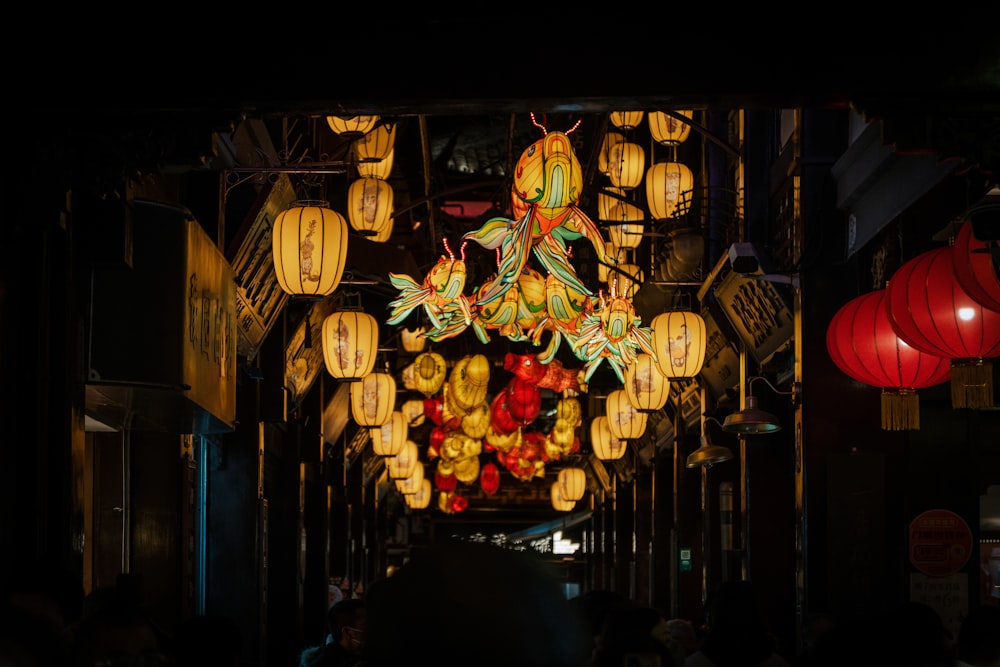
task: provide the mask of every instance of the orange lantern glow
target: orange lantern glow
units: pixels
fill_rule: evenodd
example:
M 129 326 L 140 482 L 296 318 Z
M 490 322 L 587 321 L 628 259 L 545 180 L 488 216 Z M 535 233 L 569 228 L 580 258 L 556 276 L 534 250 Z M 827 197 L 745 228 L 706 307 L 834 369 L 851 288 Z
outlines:
M 613 185 L 627 190 L 632 189 L 641 184 L 645 170 L 645 153 L 643 148 L 637 143 L 626 141 L 612 146 L 609 158 L 609 179 Z
M 693 378 L 697 376 L 704 364 L 706 349 L 706 325 L 704 319 L 698 314 L 687 311 L 668 311 L 655 316 L 649 325 L 653 332 L 653 339 L 657 368 L 667 379 Z
M 418 462 L 413 468 L 410 474 L 404 478 L 395 480 L 395 485 L 398 492 L 404 495 L 412 494 L 418 492 L 422 486 L 425 476 L 424 465 Z
M 340 380 L 355 381 L 370 373 L 373 369 L 378 347 L 379 333 L 377 320 L 371 315 L 360 311 L 337 311 L 325 318 L 322 327 L 322 342 L 325 365 L 330 375 Z
M 420 465 L 419 456 L 419 450 L 417 445 L 414 441 L 407 439 L 401 451 L 396 455 L 386 459 L 386 466 L 389 477 L 395 480 L 404 479 L 410 476 L 418 465 Z
M 626 366 L 624 390 L 631 405 L 642 412 L 655 412 L 663 407 L 669 395 L 670 387 L 669 381 L 660 371 L 653 356 L 646 353 L 638 353 L 633 361 Z
M 691 196 L 694 181 L 691 169 L 682 163 L 666 161 L 652 165 L 647 172 L 645 177 L 646 189 L 646 198 L 650 213 L 654 219 L 663 220 L 679 216 L 686 213 L 690 205 Z
M 582 468 L 574 467 L 567 467 L 560 470 L 557 476 L 557 482 L 561 497 L 567 501 L 574 502 L 582 498 L 586 490 L 586 473 Z
M 328 125 L 335 133 L 346 136 L 360 136 L 370 131 L 375 125 L 379 118 L 379 115 L 365 115 L 343 116 L 331 115 L 326 118 Z
M 377 125 L 362 137 L 353 142 L 355 155 L 360 162 L 380 161 L 386 159 L 393 150 L 396 132 L 396 123 L 383 122 Z
M 607 416 L 609 430 L 613 436 L 621 440 L 626 440 L 640 437 L 645 431 L 647 423 L 647 413 L 641 412 L 630 403 L 626 392 L 622 389 L 617 389 L 608 393 L 605 402 L 605 412 Z
M 420 487 L 416 493 L 403 496 L 407 506 L 411 509 L 425 509 L 429 505 L 433 492 L 430 480 L 425 477 L 422 481 Z
M 391 374 L 383 372 L 371 372 L 360 380 L 350 384 L 350 393 L 352 416 L 355 422 L 360 426 L 374 427 L 381 426 L 390 420 L 395 407 L 396 389 L 395 380 Z
M 421 352 L 425 349 L 427 339 L 425 334 L 428 328 L 421 326 L 414 329 L 406 328 L 402 329 L 401 334 L 401 343 L 404 351 L 411 354 L 417 354 Z
M 367 177 L 381 179 L 387 179 L 391 174 L 394 161 L 394 149 L 391 149 L 386 157 L 379 161 L 357 162 L 357 171 L 359 176 L 363 178 Z
M 616 144 L 623 142 L 625 138 L 623 134 L 609 130 L 604 136 L 598 158 L 598 168 L 600 172 L 606 176 L 610 175 L 610 163 L 609 163 L 612 147 Z
M 653 140 L 663 145 L 674 146 L 681 144 L 688 138 L 691 130 L 691 125 L 673 116 L 661 111 L 653 111 L 648 114 L 648 121 L 650 133 Z M 689 119 L 693 118 L 693 110 L 679 110 L 674 112 Z
M 591 445 L 596 458 L 603 460 L 616 460 L 623 456 L 627 448 L 627 441 L 615 437 L 610 430 L 608 416 L 600 415 L 591 421 Z
M 615 127 L 626 130 L 634 129 L 640 125 L 644 117 L 644 111 L 639 110 L 637 111 L 615 111 L 610 113 L 609 120 Z
M 343 216 L 327 207 L 327 202 L 300 200 L 294 206 L 281 212 L 276 218 L 272 230 L 272 256 L 276 278 L 282 290 L 293 296 L 324 297 L 333 293 L 339 285 L 343 272 L 347 254 L 348 238 L 348 225 Z
M 388 421 L 380 426 L 371 428 L 372 446 L 373 453 L 379 456 L 395 456 L 401 451 L 408 437 L 408 425 L 406 419 L 401 411 L 393 411 Z
M 562 494 L 560 483 L 557 481 L 551 484 L 550 495 L 551 504 L 554 510 L 565 512 L 571 511 L 575 506 L 576 501 L 565 499 Z
M 372 237 L 377 236 L 389 223 L 393 213 L 394 193 L 390 184 L 383 180 L 375 178 L 357 178 L 350 184 L 348 191 L 348 218 L 352 227 L 362 235 Z

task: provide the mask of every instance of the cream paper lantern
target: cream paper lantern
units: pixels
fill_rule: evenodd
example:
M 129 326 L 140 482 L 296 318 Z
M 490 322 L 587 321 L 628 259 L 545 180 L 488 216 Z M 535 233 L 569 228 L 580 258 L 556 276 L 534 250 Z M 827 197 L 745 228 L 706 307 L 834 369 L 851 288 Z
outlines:
M 645 173 L 645 151 L 638 143 L 626 141 L 612 146 L 609 157 L 609 179 L 614 186 L 628 190 L 633 189 L 641 184 Z
M 620 133 L 612 131 L 608 131 L 603 138 L 598 157 L 598 168 L 601 174 L 606 176 L 610 175 L 610 157 L 612 147 L 617 144 L 625 141 L 625 136 Z
M 425 472 L 423 464 L 418 462 L 414 467 L 410 475 L 405 478 L 395 480 L 395 485 L 398 492 L 404 495 L 412 494 L 419 491 L 425 478 Z
M 332 115 L 326 117 L 327 122 L 332 131 L 340 135 L 351 136 L 357 135 L 358 136 L 365 134 L 373 128 L 379 119 L 379 115 L 362 115 L 344 116 Z
M 640 125 L 644 117 L 644 111 L 638 110 L 630 111 L 615 111 L 610 113 L 609 120 L 616 128 L 627 130 L 634 129 Z
M 377 125 L 362 137 L 354 141 L 353 145 L 356 158 L 360 162 L 375 162 L 385 160 L 393 150 L 396 133 L 396 123 L 383 122 Z
M 422 399 L 411 399 L 404 402 L 400 409 L 405 421 L 409 427 L 418 427 L 424 424 L 426 418 L 424 400 Z
M 425 335 L 427 331 L 427 327 L 423 326 L 419 326 L 413 329 L 407 328 L 402 329 L 400 333 L 402 347 L 405 352 L 412 354 L 417 354 L 421 352 L 425 349 L 427 339 Z
M 359 380 L 350 384 L 350 393 L 352 416 L 355 422 L 360 426 L 374 427 L 381 426 L 390 420 L 395 407 L 396 391 L 396 381 L 389 373 L 373 371 Z
M 397 455 L 387 458 L 386 463 L 387 470 L 389 477 L 395 480 L 405 479 L 413 473 L 416 466 L 420 464 L 419 459 L 419 450 L 417 445 L 412 439 L 407 439 L 403 447 Z
M 281 289 L 292 296 L 319 297 L 330 296 L 338 287 L 343 274 L 348 248 L 348 224 L 343 216 L 329 208 L 326 201 L 301 200 L 277 215 L 272 230 L 272 258 L 276 279 Z
M 386 179 L 390 176 L 394 162 L 394 148 L 389 151 L 388 155 L 379 161 L 358 162 L 356 167 L 359 177 L 368 178 Z
M 576 501 L 568 500 L 563 497 L 559 481 L 556 481 L 551 484 L 550 495 L 551 504 L 554 510 L 565 512 L 571 511 L 575 507 Z
M 362 378 L 373 370 L 379 342 L 378 322 L 372 315 L 359 311 L 337 311 L 325 318 L 322 327 L 322 342 L 325 365 L 331 376 L 341 380 L 353 381 Z
M 350 184 L 348 191 L 348 218 L 352 228 L 364 236 L 375 237 L 391 222 L 394 202 L 394 193 L 390 183 L 377 178 L 357 178 Z
M 425 476 L 421 483 L 420 487 L 416 493 L 404 495 L 404 501 L 409 509 L 424 509 L 429 506 L 430 500 L 433 494 L 432 485 L 430 479 Z
M 698 314 L 688 311 L 668 311 L 657 315 L 649 322 L 653 333 L 653 342 L 657 367 L 667 379 L 694 378 L 699 374 L 703 366 L 706 352 L 706 325 L 704 319 Z
M 608 419 L 609 430 L 613 436 L 621 440 L 627 440 L 641 437 L 645 431 L 648 417 L 647 413 L 641 412 L 631 404 L 624 389 L 617 389 L 612 391 L 606 396 L 605 413 Z
M 409 424 L 401 411 L 395 410 L 387 422 L 377 427 L 370 427 L 373 453 L 379 456 L 395 456 L 401 451 L 408 437 Z
M 606 220 L 608 238 L 616 248 L 636 248 L 640 245 L 645 233 L 645 211 L 631 202 L 617 200 L 608 212 L 608 217 L 601 220 Z
M 645 176 L 647 205 L 653 218 L 658 220 L 662 220 L 677 217 L 687 212 L 690 205 L 691 194 L 693 189 L 693 173 L 684 163 L 667 161 L 651 165 Z
M 624 454 L 627 448 L 627 441 L 615 437 L 610 430 L 607 415 L 601 415 L 591 420 L 591 447 L 596 457 L 601 460 L 613 460 L 620 459 Z
M 644 352 L 637 354 L 634 360 L 626 366 L 624 376 L 624 390 L 631 405 L 642 412 L 655 412 L 664 406 L 669 395 L 670 387 L 669 381 L 660 371 L 653 356 Z
M 574 503 L 578 500 L 582 498 L 586 490 L 586 473 L 582 468 L 574 467 L 568 467 L 561 469 L 557 476 L 557 482 L 561 497 L 566 500 Z
M 647 121 L 649 125 L 650 134 L 653 140 L 663 145 L 670 146 L 676 146 L 684 142 L 689 136 L 691 129 L 691 125 L 661 111 L 653 111 L 648 114 Z M 689 119 L 693 118 L 693 110 L 679 110 L 674 113 Z

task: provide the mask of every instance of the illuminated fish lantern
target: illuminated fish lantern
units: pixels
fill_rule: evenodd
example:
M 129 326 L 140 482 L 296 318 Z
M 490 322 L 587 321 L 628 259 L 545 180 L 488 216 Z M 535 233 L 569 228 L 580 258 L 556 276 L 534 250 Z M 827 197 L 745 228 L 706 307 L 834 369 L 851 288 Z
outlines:
M 424 335 L 428 339 L 436 341 L 457 335 L 471 324 L 472 313 L 468 299 L 463 293 L 466 281 L 465 244 L 461 246 L 461 257 L 456 259 L 446 240 L 443 242 L 448 255 L 442 255 L 419 285 L 410 275 L 389 273 L 390 283 L 401 292 L 399 296 L 388 304 L 390 316 L 386 323 L 393 325 L 400 324 L 415 309 L 422 306 L 432 326 Z
M 476 302 L 481 305 L 502 297 L 518 280 L 531 252 L 546 271 L 556 276 L 559 280 L 588 295 L 592 293 L 579 279 L 568 259 L 567 243 L 584 237 L 592 243 L 600 261 L 613 265 L 616 261 L 606 253 L 606 242 L 597 226 L 577 205 L 583 188 L 582 170 L 567 133 L 556 131 L 549 132 L 535 121 L 532 114 L 533 123 L 547 133 L 524 150 L 514 168 L 512 194 L 516 218 L 496 217 L 489 219 L 480 229 L 465 234 L 462 240 L 471 240 L 488 249 L 499 249 L 498 279 L 478 294 Z
M 634 361 L 639 353 L 646 353 L 656 359 L 652 328 L 641 326 L 641 318 L 636 315 L 633 305 L 626 297 L 617 296 L 613 291 L 607 300 L 601 295 L 600 307 L 585 316 L 578 336 L 573 345 L 574 352 L 578 358 L 586 362 L 584 382 L 588 382 L 602 361 L 607 361 L 621 383 L 625 384 L 625 369 Z

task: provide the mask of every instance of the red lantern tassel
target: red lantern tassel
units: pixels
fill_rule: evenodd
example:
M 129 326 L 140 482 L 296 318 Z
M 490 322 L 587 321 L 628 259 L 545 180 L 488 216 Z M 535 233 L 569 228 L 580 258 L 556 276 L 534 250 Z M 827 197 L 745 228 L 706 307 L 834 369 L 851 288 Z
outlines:
M 968 408 L 975 409 L 993 407 L 992 363 L 981 358 L 977 359 L 952 360 L 951 371 L 951 395 L 953 408 Z
M 891 431 L 906 430 L 919 430 L 920 426 L 919 415 L 919 399 L 917 393 L 912 389 L 900 388 L 898 389 L 884 389 L 881 396 L 882 420 L 882 429 Z

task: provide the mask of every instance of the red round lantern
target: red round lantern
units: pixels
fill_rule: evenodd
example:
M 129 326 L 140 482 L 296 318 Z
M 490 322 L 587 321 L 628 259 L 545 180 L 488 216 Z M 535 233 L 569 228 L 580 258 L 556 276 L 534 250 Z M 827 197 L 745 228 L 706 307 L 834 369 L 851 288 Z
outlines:
M 488 496 L 492 496 L 496 494 L 499 488 L 500 480 L 500 475 L 499 468 L 493 463 L 487 463 L 481 468 L 479 479 L 481 488 Z
M 507 407 L 511 416 L 523 426 L 529 424 L 535 420 L 539 414 L 541 403 L 541 393 L 537 385 L 519 378 L 515 378 L 510 381 L 506 390 L 508 394 Z
M 507 391 L 502 391 L 495 396 L 491 403 L 491 418 L 490 425 L 496 433 L 503 434 L 509 434 L 517 431 L 520 427 L 519 422 L 512 417 L 508 405 L 509 395 Z
M 827 350 L 836 366 L 848 376 L 864 384 L 882 388 L 882 428 L 886 430 L 919 429 L 919 403 L 916 390 L 945 382 L 950 377 L 950 361 L 941 357 L 922 352 L 902 342 L 892 328 L 884 304 L 886 289 L 881 289 L 852 299 L 838 310 L 828 326 L 826 337 Z
M 992 379 L 992 364 L 986 359 L 1000 354 L 1000 313 L 983 307 L 962 288 L 956 277 L 952 247 L 945 247 L 924 252 L 900 266 L 887 284 L 885 305 L 892 328 L 903 341 L 920 351 L 951 359 L 951 390 L 953 407 L 980 408 L 991 407 L 993 402 Z
M 976 301 L 990 310 L 1000 311 L 1000 277 L 997 272 L 997 267 L 991 255 L 991 249 L 988 243 L 974 238 L 971 222 L 965 222 L 960 227 L 953 246 L 953 257 L 955 277 L 963 289 Z
M 437 490 L 448 493 L 455 490 L 458 482 L 457 478 L 454 474 L 448 475 L 442 475 L 439 471 L 435 471 L 434 476 L 434 485 Z

